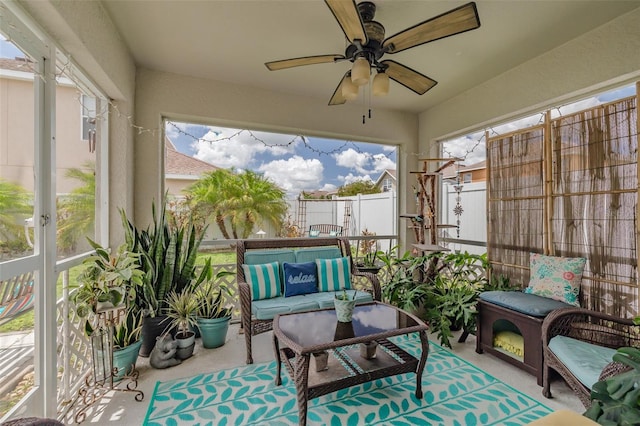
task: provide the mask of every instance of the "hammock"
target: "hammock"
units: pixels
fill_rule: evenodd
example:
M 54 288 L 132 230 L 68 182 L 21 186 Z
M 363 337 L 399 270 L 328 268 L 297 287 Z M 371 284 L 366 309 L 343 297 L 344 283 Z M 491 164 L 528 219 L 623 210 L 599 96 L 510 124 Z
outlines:
M 0 324 L 6 323 L 18 315 L 32 308 L 34 299 L 33 288 L 33 273 L 29 272 L 11 278 L 6 281 L 0 281 Z

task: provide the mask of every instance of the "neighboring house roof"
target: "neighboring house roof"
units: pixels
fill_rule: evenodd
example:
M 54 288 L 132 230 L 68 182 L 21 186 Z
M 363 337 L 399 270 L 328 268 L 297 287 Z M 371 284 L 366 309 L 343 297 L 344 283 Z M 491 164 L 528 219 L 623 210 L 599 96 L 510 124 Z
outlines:
M 375 182 L 375 186 L 378 186 L 383 180 L 385 176 L 388 176 L 392 178 L 395 183 L 396 181 L 396 170 L 394 169 L 385 169 L 381 174 L 377 180 Z
M 458 172 L 461 173 L 477 170 L 486 169 L 486 160 L 484 160 L 470 165 L 469 166 L 452 164 L 447 167 L 441 171 L 443 179 L 449 179 L 456 178 Z
M 166 151 L 167 153 L 166 157 L 165 172 L 173 177 L 178 176 L 191 176 L 198 177 L 203 174 L 217 170 L 218 167 L 206 162 L 184 154 L 177 151 L 174 145 L 169 138 L 165 138 Z
M 337 190 L 330 191 L 322 190 L 313 190 L 311 191 L 303 191 L 303 193 L 307 196 L 302 196 L 303 200 L 304 198 L 311 199 L 319 199 L 328 198 L 333 195 L 337 195 Z
M 34 69 L 34 65 L 33 62 L 25 58 L 16 58 L 12 59 L 8 58 L 0 58 L 0 69 L 4 70 L 19 71 L 24 72 L 33 73 Z

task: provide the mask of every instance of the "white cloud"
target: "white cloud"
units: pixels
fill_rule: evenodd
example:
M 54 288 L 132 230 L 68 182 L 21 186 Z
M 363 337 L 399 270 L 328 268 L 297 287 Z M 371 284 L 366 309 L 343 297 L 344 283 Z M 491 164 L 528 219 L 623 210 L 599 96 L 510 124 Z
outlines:
M 337 165 L 343 167 L 353 170 L 360 174 L 372 174 L 379 173 L 386 169 L 395 169 L 395 163 L 383 154 L 378 154 L 372 155 L 371 153 L 363 152 L 358 152 L 351 148 L 333 155 Z
M 323 178 L 323 172 L 324 168 L 321 162 L 316 159 L 305 159 L 299 156 L 295 155 L 290 158 L 285 160 L 277 160 L 261 165 L 257 170 L 265 175 L 265 177 L 271 180 L 288 193 L 292 194 L 296 194 L 304 190 L 316 190 Z
M 320 189 L 321 191 L 325 191 L 330 192 L 335 191 L 337 188 L 337 186 L 333 184 L 327 183 L 325 183 Z
M 354 175 L 350 173 L 346 176 L 338 176 L 338 179 L 342 180 L 344 183 L 344 185 L 359 181 L 369 181 L 373 182 L 373 179 L 368 175 Z
M 215 127 L 210 126 L 208 132 L 199 139 L 193 142 L 192 146 L 195 151 L 194 157 L 223 168 L 235 167 L 240 168 L 248 168 L 258 154 L 268 154 L 274 156 L 281 156 L 293 153 L 296 144 L 300 142 L 299 138 L 294 136 L 227 128 Z

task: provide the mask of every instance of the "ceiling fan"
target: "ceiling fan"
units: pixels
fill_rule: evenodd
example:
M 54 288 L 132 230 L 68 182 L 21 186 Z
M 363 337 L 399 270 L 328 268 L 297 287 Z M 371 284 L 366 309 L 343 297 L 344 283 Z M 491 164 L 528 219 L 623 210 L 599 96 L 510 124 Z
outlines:
M 372 93 L 377 96 L 385 96 L 388 92 L 390 78 L 420 95 L 422 95 L 436 85 L 436 81 L 414 70 L 393 60 L 381 60 L 383 55 L 397 53 L 416 46 L 478 28 L 480 24 L 475 2 L 469 3 L 417 24 L 385 39 L 385 30 L 383 25 L 373 20 L 376 9 L 374 2 L 364 1 L 356 5 L 355 0 L 325 0 L 349 42 L 344 54 L 336 54 L 309 56 L 275 61 L 264 63 L 269 70 L 274 71 L 306 65 L 345 61 L 351 61 L 353 66 L 343 77 L 330 100 L 328 105 L 338 105 L 357 98 L 359 86 L 368 84 L 372 68 L 377 71 L 372 84 Z

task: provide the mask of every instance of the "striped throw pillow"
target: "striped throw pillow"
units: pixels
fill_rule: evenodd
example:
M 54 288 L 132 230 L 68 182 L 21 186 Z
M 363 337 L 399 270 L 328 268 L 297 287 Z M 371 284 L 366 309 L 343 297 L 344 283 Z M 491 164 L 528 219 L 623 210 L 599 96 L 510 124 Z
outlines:
M 349 258 L 345 257 L 329 259 L 316 259 L 319 289 L 320 292 L 327 291 L 337 291 L 351 288 L 350 277 L 350 265 Z
M 258 300 L 276 297 L 281 295 L 281 287 L 279 269 L 279 263 L 276 261 L 271 263 L 252 265 L 243 264 L 242 265 L 247 283 L 250 285 L 251 290 L 252 300 Z

